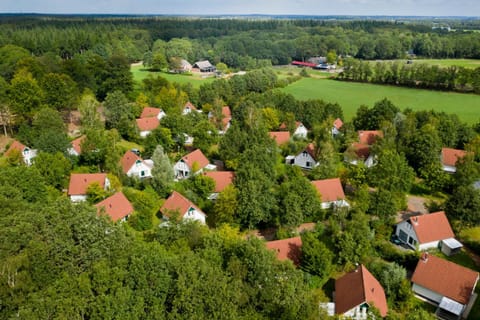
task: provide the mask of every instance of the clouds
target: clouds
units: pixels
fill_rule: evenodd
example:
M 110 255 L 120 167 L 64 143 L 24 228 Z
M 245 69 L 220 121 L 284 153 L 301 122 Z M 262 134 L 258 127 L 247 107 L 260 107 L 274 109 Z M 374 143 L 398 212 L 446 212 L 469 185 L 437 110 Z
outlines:
M 0 0 L 0 12 L 26 12 L 49 13 L 90 13 L 135 14 L 196 14 L 200 15 L 217 14 L 289 14 L 312 15 L 424 15 L 428 16 L 437 15 L 460 15 L 471 16 L 480 12 L 480 2 L 475 0 L 459 0 L 455 1 L 447 0 L 238 0 L 234 1 L 228 0 L 100 0 Z

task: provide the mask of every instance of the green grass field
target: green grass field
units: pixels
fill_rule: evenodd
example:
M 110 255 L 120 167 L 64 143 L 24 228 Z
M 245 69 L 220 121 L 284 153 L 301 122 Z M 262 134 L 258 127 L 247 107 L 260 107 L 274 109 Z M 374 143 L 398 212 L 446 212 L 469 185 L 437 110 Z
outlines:
M 204 78 L 199 77 L 201 76 L 191 75 L 173 74 L 162 72 L 151 72 L 147 70 L 142 66 L 132 66 L 131 69 L 135 82 L 139 83 L 149 75 L 157 76 L 157 75 L 162 77 L 166 79 L 170 82 L 176 82 L 181 84 L 190 83 L 196 88 L 200 87 L 202 84 L 210 82 L 214 80 L 214 77 Z
M 471 124 L 478 122 L 480 119 L 480 95 L 455 93 L 380 85 L 338 81 L 329 79 L 304 78 L 280 90 L 291 94 L 296 98 L 300 100 L 315 99 L 321 99 L 328 102 L 337 102 L 342 107 L 344 114 L 346 120 L 351 120 L 355 114 L 358 107 L 363 104 L 372 107 L 374 103 L 384 98 L 388 98 L 390 100 L 401 109 L 410 108 L 413 110 L 434 110 L 457 114 L 461 120 Z
M 416 60 L 415 58 L 414 63 L 424 63 L 432 65 L 437 65 L 443 67 L 455 66 L 459 66 L 467 68 L 475 68 L 480 67 L 480 60 L 476 59 L 420 59 Z

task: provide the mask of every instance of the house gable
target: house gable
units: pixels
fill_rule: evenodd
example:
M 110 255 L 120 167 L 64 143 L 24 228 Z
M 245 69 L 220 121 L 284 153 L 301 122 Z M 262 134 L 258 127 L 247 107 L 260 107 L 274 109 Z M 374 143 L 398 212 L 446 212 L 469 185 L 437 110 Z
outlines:
M 282 261 L 287 260 L 291 260 L 296 266 L 300 265 L 301 252 L 302 242 L 301 237 L 295 237 L 291 238 L 267 242 L 266 245 L 267 248 L 276 252 L 277 259 Z
M 189 200 L 179 193 L 174 191 L 166 201 L 160 209 L 160 211 L 165 218 L 170 218 L 171 214 L 177 211 L 180 219 L 190 219 L 199 221 L 204 224 L 206 223 L 206 214 L 201 211 L 198 207 Z
M 107 198 L 95 205 L 97 208 L 97 214 L 101 214 L 103 212 L 109 216 L 114 222 L 119 221 L 125 221 L 128 216 L 133 213 L 134 210 L 132 205 L 125 196 L 122 192 L 118 192 L 113 195 Z

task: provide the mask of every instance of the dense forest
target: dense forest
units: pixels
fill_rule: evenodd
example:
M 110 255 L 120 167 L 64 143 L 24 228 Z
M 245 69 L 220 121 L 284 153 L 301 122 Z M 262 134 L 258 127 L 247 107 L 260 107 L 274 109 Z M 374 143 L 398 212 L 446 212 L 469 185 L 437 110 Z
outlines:
M 0 19 L 0 117 L 4 135 L 39 151 L 31 166 L 26 166 L 20 153 L 3 154 L 0 161 L 0 319 L 322 319 L 327 317 L 317 304 L 331 300 L 332 280 L 362 262 L 384 286 L 389 308 L 387 319 L 434 319 L 427 307 L 414 297 L 406 276 L 414 268 L 420 254 L 412 250 L 399 250 L 389 241 L 399 212 L 406 209 L 407 194 L 425 195 L 430 212 L 445 210 L 455 230 L 478 226 L 480 219 L 480 193 L 474 184 L 480 179 L 480 123 L 469 127 L 454 114 L 426 111 L 401 110 L 386 98 L 371 106 L 360 105 L 352 121 L 344 123 L 337 134 L 331 133 L 335 119 L 344 117 L 341 105 L 320 100 L 301 101 L 277 90 L 302 77 L 295 74 L 282 79 L 267 66 L 334 52 L 366 59 L 403 57 L 408 50 L 427 57 L 480 57 L 480 33 L 432 31 L 429 24 L 373 21 L 179 19 L 142 18 L 8 17 Z M 198 89 L 189 84 L 173 83 L 156 74 L 135 83 L 129 65 L 148 56 L 166 69 L 172 58 L 207 59 L 236 68 L 250 69 L 246 74 L 204 83 Z M 235 181 L 213 200 L 214 181 L 201 173 L 182 180 L 174 180 L 173 164 L 194 149 L 200 149 L 211 163 L 222 163 L 225 170 L 235 171 Z M 254 236 L 255 230 L 273 230 L 276 240 L 298 235 L 298 227 L 305 222 L 316 224 L 310 231 L 301 233 L 303 247 L 299 266 L 277 260 L 275 253 L 266 249 L 264 241 Z M 181 193 L 207 214 L 207 224 L 172 219 L 165 225 L 159 209 L 173 191 Z M 104 190 L 95 184 L 88 188 L 87 202 L 72 204 L 66 193 L 71 173 L 108 173 L 112 189 Z M 98 215 L 94 204 L 121 190 L 134 206 L 134 212 L 125 223 L 115 223 L 104 215 Z M 311 181 L 339 177 L 351 206 L 322 208 L 321 198 Z M 383 132 L 370 147 L 376 163 L 373 167 L 346 161 L 359 137 L 358 130 L 378 130 Z M 131 178 L 123 171 L 119 159 L 132 148 L 156 164 L 149 179 Z M 167 114 L 147 137 L 141 137 L 136 122 L 145 107 L 159 107 Z M 443 146 L 467 151 L 453 175 L 443 171 L 439 158 Z M 285 157 L 303 152 L 308 147 L 319 164 L 308 171 L 285 163 Z M 299 121 L 310 130 L 306 138 L 293 137 L 279 146 L 269 133 L 280 130 L 294 132 Z M 231 107 L 231 126 L 223 133 L 222 107 Z M 73 139 L 84 136 L 79 157 L 68 152 Z M 182 114 L 187 101 L 202 111 Z M 358 73 L 345 59 L 347 71 L 355 78 Z M 185 145 L 187 135 L 193 137 L 193 145 Z M 478 252 L 478 241 L 468 244 Z

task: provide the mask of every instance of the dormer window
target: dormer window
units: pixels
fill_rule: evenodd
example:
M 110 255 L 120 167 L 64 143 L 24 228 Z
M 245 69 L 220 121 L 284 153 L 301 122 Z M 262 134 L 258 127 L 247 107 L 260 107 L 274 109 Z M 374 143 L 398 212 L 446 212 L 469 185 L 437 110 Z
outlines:
M 188 210 L 187 215 L 189 216 L 193 216 L 194 214 L 194 210 L 196 210 L 192 207 L 191 206 Z

